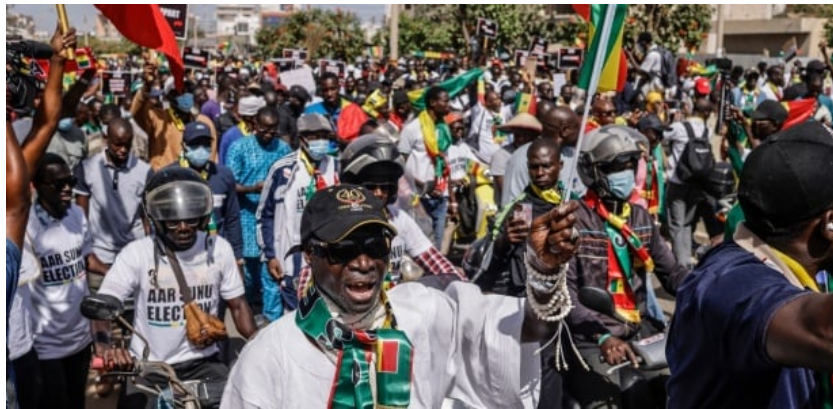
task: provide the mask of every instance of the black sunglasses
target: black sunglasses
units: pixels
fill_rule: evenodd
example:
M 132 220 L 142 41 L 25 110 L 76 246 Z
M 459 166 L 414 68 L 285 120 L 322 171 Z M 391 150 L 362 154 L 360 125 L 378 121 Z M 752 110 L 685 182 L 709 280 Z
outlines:
M 395 183 L 381 183 L 365 182 L 361 184 L 366 190 L 372 192 L 378 189 L 387 192 L 396 192 L 398 189 L 398 185 Z
M 356 240 L 345 240 L 335 243 L 327 243 L 313 240 L 310 244 L 311 251 L 318 256 L 327 258 L 329 264 L 346 264 L 363 254 L 375 259 L 385 259 L 389 256 L 391 251 L 389 238 L 385 236 L 369 236 L 362 239 Z
M 77 184 L 77 178 L 73 176 L 66 178 L 58 179 L 48 182 L 43 182 L 44 184 L 49 186 L 57 190 L 59 190 L 68 185 L 72 188 Z

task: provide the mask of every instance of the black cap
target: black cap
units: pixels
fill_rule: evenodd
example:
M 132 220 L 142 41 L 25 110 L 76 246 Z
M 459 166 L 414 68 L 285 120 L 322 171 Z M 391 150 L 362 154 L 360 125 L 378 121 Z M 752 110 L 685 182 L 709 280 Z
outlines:
M 653 113 L 644 116 L 638 121 L 637 126 L 637 130 L 642 131 L 649 129 L 653 130 L 661 135 L 666 131 L 671 128 L 663 124 L 663 123 L 657 115 Z
M 749 117 L 755 120 L 771 120 L 780 125 L 784 123 L 788 116 L 788 112 L 780 102 L 772 100 L 765 100 L 757 106 L 755 110 L 749 113 Z
M 308 91 L 303 87 L 299 85 L 292 85 L 289 90 L 289 95 L 294 97 L 305 102 L 310 102 L 312 99 Z
M 823 74 L 827 67 L 822 61 L 818 60 L 811 60 L 805 68 L 805 72 L 809 75 L 814 74 Z
M 812 219 L 833 206 L 833 185 L 830 181 L 830 176 L 833 172 L 833 130 L 815 121 L 809 121 L 770 136 L 751 152 L 744 164 L 738 191 L 738 199 L 746 217 L 746 223 L 755 234 L 783 233 L 784 229 Z
M 402 105 L 402 104 L 410 102 L 410 101 L 406 92 L 404 91 L 398 90 L 393 93 L 393 105 L 396 106 Z
M 213 139 L 210 128 L 206 124 L 199 121 L 194 121 L 187 124 L 183 132 L 183 141 L 186 145 L 191 143 L 201 138 L 206 138 Z
M 334 243 L 339 242 L 359 228 L 370 225 L 377 225 L 396 235 L 396 229 L 389 223 L 384 210 L 384 204 L 363 187 L 345 184 L 318 191 L 310 200 L 303 212 L 301 224 L 301 243 L 305 246 L 312 237 L 327 243 Z

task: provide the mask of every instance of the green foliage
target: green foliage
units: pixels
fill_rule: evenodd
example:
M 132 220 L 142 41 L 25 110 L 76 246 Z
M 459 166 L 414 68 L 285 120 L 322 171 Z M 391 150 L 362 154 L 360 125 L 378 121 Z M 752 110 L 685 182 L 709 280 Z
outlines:
M 788 14 L 796 14 L 810 17 L 825 18 L 827 19 L 824 26 L 825 33 L 824 37 L 828 44 L 833 44 L 833 5 L 829 4 L 796 4 L 794 5 L 787 5 L 786 10 Z
M 344 60 L 351 60 L 363 53 L 365 44 L 364 35 L 359 20 L 355 14 L 338 11 L 325 10 L 315 9 L 298 11 L 279 27 L 262 28 L 256 33 L 257 49 L 266 58 L 280 57 L 283 48 L 295 48 L 302 47 L 307 49 L 311 59 L 328 58 Z

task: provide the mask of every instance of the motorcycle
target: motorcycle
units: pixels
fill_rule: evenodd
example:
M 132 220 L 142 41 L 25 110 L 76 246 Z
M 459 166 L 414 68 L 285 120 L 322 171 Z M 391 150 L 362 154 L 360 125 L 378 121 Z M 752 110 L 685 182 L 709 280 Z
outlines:
M 113 371 L 102 374 L 97 377 L 96 382 L 104 378 L 114 377 L 123 378 L 138 378 L 147 379 L 151 376 L 160 377 L 167 380 L 168 386 L 164 388 L 153 388 L 136 383 L 135 387 L 143 391 L 157 396 L 157 408 L 162 409 L 202 409 L 209 397 L 208 392 L 202 381 L 180 381 L 172 367 L 164 362 L 148 361 L 150 353 L 147 339 L 132 326 L 124 317 L 124 306 L 120 300 L 110 295 L 102 294 L 86 296 L 81 305 L 81 314 L 88 319 L 119 323 L 144 342 L 144 347 L 141 359 L 134 358 L 133 371 Z

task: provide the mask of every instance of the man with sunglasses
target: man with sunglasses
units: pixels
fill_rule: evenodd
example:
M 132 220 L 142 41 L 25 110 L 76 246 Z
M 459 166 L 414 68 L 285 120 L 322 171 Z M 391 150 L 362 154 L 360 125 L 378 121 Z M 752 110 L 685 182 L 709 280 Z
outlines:
M 141 194 L 152 173 L 151 166 L 131 153 L 133 138 L 133 127 L 126 119 L 118 118 L 111 121 L 107 129 L 106 148 L 100 153 L 81 162 L 74 171 L 77 181 L 73 188 L 77 203 L 89 219 L 90 232 L 92 237 L 92 250 L 87 267 L 88 271 L 94 274 L 105 275 L 122 248 L 132 241 L 145 236 L 147 231 L 144 222 L 141 207 Z
M 27 392 L 35 392 L 37 396 L 26 395 L 27 401 L 38 399 L 40 407 L 70 408 L 84 407 L 85 389 L 91 356 L 92 332 L 91 323 L 79 313 L 81 301 L 89 292 L 87 273 L 92 255 L 93 241 L 87 220 L 80 206 L 72 204 L 72 190 L 77 181 L 64 160 L 55 154 L 46 154 L 39 162 L 32 179 L 38 198 L 32 205 L 26 230 L 26 239 L 21 274 L 30 284 L 25 290 L 20 318 L 14 322 L 13 340 L 29 340 L 30 344 L 14 342 L 9 348 L 17 355 L 14 363 L 21 387 Z M 48 383 L 50 393 L 43 394 Z M 39 390 L 38 385 L 44 385 L 44 390 Z
M 576 256 L 569 261 L 568 284 L 572 300 L 579 300 L 578 293 L 582 287 L 593 287 L 606 290 L 611 296 L 617 314 L 624 322 L 595 311 L 578 302 L 566 319 L 581 355 L 592 370 L 586 371 L 576 362 L 570 363 L 571 370 L 565 375 L 566 387 L 572 397 L 583 407 L 623 407 L 649 408 L 660 407 L 664 401 L 663 394 L 652 394 L 651 390 L 662 390 L 668 371 L 641 371 L 634 373 L 638 379 L 634 385 L 622 385 L 622 371 L 630 372 L 630 367 L 610 375 L 606 374 L 609 368 L 630 360 L 634 369 L 639 367 L 630 342 L 659 333 L 665 328 L 665 319 L 653 292 L 652 275 L 659 279 L 665 290 L 673 294 L 687 272 L 676 260 L 661 237 L 658 229 L 646 208 L 628 203 L 635 186 L 635 170 L 642 154 L 636 140 L 644 138 L 631 128 L 623 126 L 605 126 L 589 134 L 581 149 L 578 167 L 579 173 L 588 190 L 577 213 L 576 227 L 580 234 Z
M 278 318 L 283 313 L 277 285 L 268 274 L 255 234 L 251 233 L 257 230 L 257 209 L 270 167 L 291 152 L 289 145 L 276 135 L 279 115 L 275 108 L 266 106 L 257 111 L 252 137 L 245 137 L 232 144 L 229 150 L 226 166 L 230 168 L 237 184 L 236 188 L 240 207 L 240 222 L 243 233 L 244 283 L 246 290 L 246 295 L 253 308 L 258 309 L 261 291 L 263 314 L 270 321 Z
M 336 160 L 331 156 L 337 152 L 335 145 L 333 129 L 325 116 L 318 114 L 304 114 L 297 121 L 301 147 L 275 163 L 269 169 L 257 209 L 257 239 L 265 261 L 269 277 L 264 276 L 262 282 L 264 294 L 264 311 L 270 310 L 267 303 L 282 302 L 284 310 L 289 311 L 297 308 L 297 280 L 304 265 L 304 261 L 299 253 L 289 254 L 292 248 L 300 245 L 299 229 L 302 213 L 308 201 L 317 191 L 339 183 L 336 167 Z M 271 321 L 276 320 L 281 314 L 273 315 L 266 313 L 266 317 Z
M 475 285 L 453 282 L 443 291 L 409 282 L 387 290 L 384 279 L 391 253 L 391 238 L 397 233 L 384 212 L 382 203 L 363 187 L 345 184 L 320 190 L 305 207 L 300 228 L 303 255 L 313 269 L 313 284 L 299 304 L 299 309 L 264 329 L 244 350 L 230 375 L 220 408 L 375 407 L 439 408 L 447 397 L 459 400 L 468 407 L 534 408 L 537 404 L 540 381 L 540 358 L 535 353 L 539 342 L 549 340 L 560 327 L 560 313 L 569 311 L 562 266 L 575 252 L 572 226 L 577 203 L 570 203 L 533 221 L 526 258 L 531 276 L 527 299 L 483 295 Z
M 587 132 L 591 131 L 600 127 L 614 124 L 616 120 L 616 116 L 617 112 L 614 104 L 610 99 L 599 96 L 593 102 L 591 108 L 591 114 L 592 116 L 588 122 L 587 127 Z

